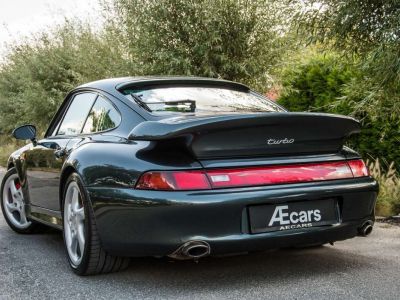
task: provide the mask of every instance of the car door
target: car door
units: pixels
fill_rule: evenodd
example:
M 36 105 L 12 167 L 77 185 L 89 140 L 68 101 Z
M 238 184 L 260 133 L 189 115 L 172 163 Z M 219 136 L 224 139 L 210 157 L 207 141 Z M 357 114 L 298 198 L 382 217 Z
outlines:
M 71 96 L 67 107 L 60 119 L 58 124 L 51 135 L 39 141 L 24 153 L 25 159 L 30 204 L 33 208 L 38 207 L 49 210 L 56 211 L 60 211 L 59 198 L 59 188 L 60 172 L 64 162 L 67 157 L 69 152 L 77 141 L 77 136 L 79 136 L 97 96 L 97 94 L 89 92 L 81 92 Z

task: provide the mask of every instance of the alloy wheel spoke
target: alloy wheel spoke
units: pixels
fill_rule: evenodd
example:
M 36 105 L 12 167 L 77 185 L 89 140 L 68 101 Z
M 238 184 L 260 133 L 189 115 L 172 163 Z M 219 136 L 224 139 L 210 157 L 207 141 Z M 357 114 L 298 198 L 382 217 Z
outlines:
M 82 207 L 78 209 L 75 212 L 77 221 L 80 223 L 81 222 L 85 219 L 84 212 L 84 208 Z
M 11 195 L 13 202 L 21 202 L 23 198 L 22 195 L 21 191 L 16 188 L 14 180 L 10 182 L 10 187 Z
M 28 221 L 26 216 L 25 207 L 23 206 L 19 211 L 18 209 L 20 216 L 20 221 L 21 225 L 23 225 L 27 223 Z
M 13 203 L 9 203 L 7 200 L 6 205 L 7 209 L 11 212 L 17 211 L 18 209 L 18 207 Z
M 73 255 L 77 256 L 77 252 L 78 240 L 76 236 L 76 234 L 72 233 L 71 236 L 71 241 L 70 248 L 73 254 Z
M 68 223 L 69 225 L 71 215 L 70 212 L 69 208 L 67 209 L 65 209 L 65 211 L 64 215 L 65 219 Z
M 13 196 L 16 194 L 18 194 L 18 190 L 15 185 L 15 182 L 13 181 L 11 181 L 9 185 L 11 192 Z
M 71 203 L 72 212 L 73 211 L 75 211 L 79 206 L 79 193 L 77 189 L 75 188 L 73 188 Z
M 22 193 L 23 192 L 19 191 L 15 194 L 14 200 L 18 201 L 23 202 L 23 198 Z

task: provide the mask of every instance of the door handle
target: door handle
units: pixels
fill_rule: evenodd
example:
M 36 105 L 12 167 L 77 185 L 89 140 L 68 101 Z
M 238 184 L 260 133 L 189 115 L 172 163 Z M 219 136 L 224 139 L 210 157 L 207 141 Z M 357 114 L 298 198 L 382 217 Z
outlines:
M 56 150 L 54 153 L 54 154 L 57 159 L 61 159 L 62 158 L 66 155 L 66 153 L 65 149 L 58 149 L 60 150 Z

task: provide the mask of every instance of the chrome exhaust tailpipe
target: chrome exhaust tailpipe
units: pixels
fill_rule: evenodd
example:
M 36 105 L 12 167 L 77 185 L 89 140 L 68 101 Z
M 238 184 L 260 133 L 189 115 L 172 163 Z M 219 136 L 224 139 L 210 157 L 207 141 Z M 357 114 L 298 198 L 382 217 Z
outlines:
M 365 222 L 364 222 L 362 226 L 358 229 L 359 235 L 365 237 L 371 234 L 371 233 L 373 229 L 373 221 L 369 220 Z
M 210 255 L 211 250 L 210 246 L 207 242 L 203 241 L 189 241 L 179 247 L 176 251 L 169 255 L 167 256 L 169 257 L 180 260 L 188 260 L 190 259 L 197 260 L 203 257 Z

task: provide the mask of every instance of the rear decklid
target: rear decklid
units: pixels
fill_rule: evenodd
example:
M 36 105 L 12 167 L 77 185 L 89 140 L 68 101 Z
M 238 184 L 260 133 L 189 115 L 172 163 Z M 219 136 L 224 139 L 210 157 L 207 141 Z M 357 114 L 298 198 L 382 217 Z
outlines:
M 360 132 L 360 123 L 352 118 L 338 115 L 314 113 L 303 113 L 275 112 L 273 113 L 236 114 L 213 116 L 204 116 L 200 117 L 190 116 L 177 117 L 153 121 L 145 121 L 136 126 L 129 135 L 129 140 L 139 140 L 152 141 L 155 147 L 184 149 L 199 159 L 268 156 L 301 155 L 335 153 L 342 149 L 345 139 L 351 135 Z

